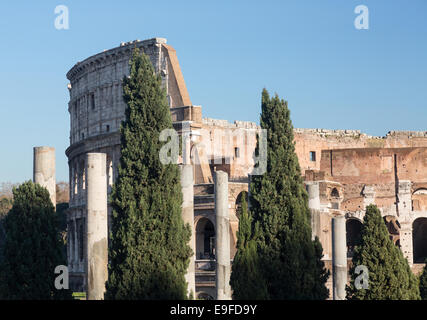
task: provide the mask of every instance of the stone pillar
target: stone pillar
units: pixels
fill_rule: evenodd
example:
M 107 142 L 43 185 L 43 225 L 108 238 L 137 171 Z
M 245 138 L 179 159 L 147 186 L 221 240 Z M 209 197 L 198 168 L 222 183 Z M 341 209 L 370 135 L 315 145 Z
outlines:
M 72 224 L 72 220 L 68 220 L 67 223 L 68 230 L 67 235 L 67 259 L 69 271 L 73 271 L 72 259 L 73 259 L 72 253 L 73 251 L 73 235 Z
M 308 182 L 306 183 L 307 187 L 307 191 L 309 196 L 309 200 L 308 204 L 310 209 L 313 209 L 320 210 L 320 201 L 319 190 L 319 186 L 318 182 Z
M 217 300 L 231 300 L 230 273 L 231 273 L 230 258 L 230 225 L 228 203 L 228 173 L 221 171 L 215 171 L 215 203 L 216 225 L 216 246 L 215 250 L 216 262 L 216 284 Z
M 105 286 L 108 275 L 108 236 L 107 213 L 107 188 L 106 165 L 106 153 L 87 153 L 86 158 L 87 206 L 87 222 L 86 263 L 85 272 L 87 288 L 87 300 L 100 300 L 104 298 Z
M 407 180 L 400 180 L 398 186 L 398 192 L 397 196 L 398 200 L 397 202 L 398 210 L 398 217 L 401 217 L 400 220 L 404 220 L 401 218 L 408 218 L 412 210 L 412 193 L 411 191 L 412 185 L 411 181 Z
M 316 236 L 320 239 L 322 238 L 321 222 L 320 211 L 320 205 L 319 186 L 318 182 L 306 182 L 306 186 L 309 198 L 308 204 L 310 211 L 311 215 L 312 237 L 313 241 Z
M 413 220 L 411 216 L 412 208 L 412 182 L 408 180 L 401 180 L 398 182 L 397 205 L 397 216 L 401 226 L 400 233 L 400 241 L 401 249 L 410 266 L 414 265 L 413 264 L 413 245 L 412 226 Z
M 374 187 L 369 185 L 365 185 L 362 191 L 363 197 L 363 209 L 366 210 L 366 207 L 371 204 L 375 204 L 375 191 Z
M 80 251 L 79 245 L 79 241 L 78 243 L 79 237 L 78 232 L 77 221 L 75 217 L 74 217 L 72 221 L 73 225 L 73 237 L 74 243 L 73 258 L 72 262 L 75 270 L 78 270 L 79 262 L 79 249 Z
M 190 261 L 187 272 L 185 277 L 188 284 L 188 294 L 192 294 L 195 300 L 196 289 L 195 291 L 195 254 L 196 250 L 195 245 L 194 215 L 194 188 L 193 169 L 192 165 L 187 164 L 181 166 L 181 184 L 183 197 L 182 210 L 182 216 L 185 224 L 189 223 L 191 230 L 191 236 L 189 245 L 194 254 L 190 257 Z
M 400 222 L 401 227 L 400 230 L 400 244 L 402 252 L 404 256 L 407 260 L 411 268 L 413 265 L 413 232 L 412 221 L 410 220 L 406 221 L 404 220 Z
M 346 238 L 346 221 L 345 216 L 341 215 L 333 218 L 332 221 L 332 245 L 333 279 L 333 300 L 345 300 L 346 293 L 345 288 L 347 281 L 347 261 Z
M 49 192 L 52 203 L 56 208 L 56 192 L 55 153 L 55 148 L 51 147 L 34 147 L 33 168 L 33 181 L 41 186 L 46 188 Z

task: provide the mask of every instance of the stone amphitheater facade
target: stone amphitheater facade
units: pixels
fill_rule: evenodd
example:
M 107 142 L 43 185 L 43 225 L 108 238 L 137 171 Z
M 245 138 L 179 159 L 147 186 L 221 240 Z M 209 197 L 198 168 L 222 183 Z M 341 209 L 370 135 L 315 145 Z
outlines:
M 161 75 L 163 86 L 166 90 L 174 127 L 187 145 L 186 151 L 178 162 L 192 165 L 194 180 L 194 217 L 195 257 L 193 263 L 195 268 L 196 298 L 216 298 L 215 285 L 215 230 L 214 173 L 218 170 L 227 172 L 229 177 L 228 206 L 230 221 L 230 258 L 234 257 L 238 224 L 237 210 L 243 191 L 248 191 L 248 176 L 253 166 L 253 158 L 259 126 L 252 122 L 218 120 L 202 117 L 202 107 L 192 105 L 177 58 L 175 50 L 161 37 L 148 40 L 122 43 L 117 47 L 92 56 L 74 65 L 67 74 L 70 99 L 68 106 L 70 117 L 70 145 L 66 151 L 69 165 L 70 193 L 70 206 L 67 217 L 68 229 L 67 252 L 71 286 L 73 290 L 84 291 L 86 286 L 85 277 L 87 229 L 86 154 L 95 152 L 106 154 L 106 174 L 108 193 L 116 179 L 118 163 L 120 158 L 120 124 L 124 120 L 125 104 L 122 97 L 122 79 L 129 74 L 129 61 L 133 48 L 139 48 L 148 55 L 156 72 Z M 373 137 L 354 130 L 294 129 L 295 147 L 309 195 L 309 204 L 312 214 L 313 236 L 318 236 L 323 244 L 326 265 L 331 268 L 332 251 L 331 224 L 332 218 L 338 215 L 345 216 L 347 223 L 346 243 L 349 257 L 367 204 L 376 203 L 380 208 L 392 239 L 401 248 L 414 270 L 419 270 L 423 258 L 427 258 L 427 132 L 391 131 L 384 137 Z

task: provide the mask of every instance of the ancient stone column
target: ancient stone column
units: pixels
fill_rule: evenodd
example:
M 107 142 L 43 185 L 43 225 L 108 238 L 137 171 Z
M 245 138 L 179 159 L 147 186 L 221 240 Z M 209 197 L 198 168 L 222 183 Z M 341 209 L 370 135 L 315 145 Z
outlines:
M 346 221 L 345 216 L 341 215 L 333 218 L 332 221 L 332 247 L 333 281 L 333 300 L 345 300 L 346 293 L 345 288 L 347 281 L 347 261 L 346 238 Z
M 309 200 L 308 204 L 310 209 L 315 209 L 319 210 L 320 208 L 320 203 L 319 188 L 319 184 L 316 182 L 307 182 L 307 191 L 309 196 Z
M 412 267 L 414 262 L 413 259 L 413 224 L 412 220 L 406 219 L 400 221 L 401 228 L 400 229 L 400 243 L 401 249 L 405 258 L 406 258 L 410 266 L 411 267 Z
M 189 223 L 191 230 L 191 238 L 189 244 L 194 254 L 190 258 L 190 262 L 188 268 L 185 278 L 188 284 L 188 295 L 192 294 L 195 299 L 195 250 L 196 252 L 195 243 L 194 216 L 194 188 L 193 169 L 192 165 L 187 164 L 181 166 L 181 185 L 183 197 L 182 210 L 182 216 L 185 224 Z
M 56 192 L 55 153 L 55 148 L 51 147 L 41 146 L 43 147 L 34 147 L 33 168 L 33 181 L 38 184 L 46 188 L 49 192 L 52 203 L 56 208 Z
M 400 241 L 401 249 L 410 266 L 414 265 L 413 264 L 413 232 L 412 228 L 413 218 L 411 217 L 412 205 L 412 182 L 409 180 L 400 180 L 398 184 L 397 203 L 396 214 L 401 226 L 400 231 Z
M 311 216 L 312 236 L 312 240 L 317 236 L 320 240 L 322 237 L 320 217 L 320 205 L 319 186 L 318 182 L 306 182 L 306 186 L 309 198 L 308 205 L 310 210 Z
M 106 153 L 88 153 L 86 157 L 87 205 L 87 225 L 86 270 L 87 300 L 100 300 L 104 298 L 105 285 L 108 275 L 108 271 L 107 267 L 108 261 L 108 249 L 107 202 L 107 188 L 106 165 Z
M 230 273 L 231 273 L 230 258 L 230 225 L 228 203 L 228 173 L 221 171 L 215 171 L 215 203 L 216 225 L 216 246 L 215 250 L 216 262 L 216 284 L 217 300 L 231 300 Z

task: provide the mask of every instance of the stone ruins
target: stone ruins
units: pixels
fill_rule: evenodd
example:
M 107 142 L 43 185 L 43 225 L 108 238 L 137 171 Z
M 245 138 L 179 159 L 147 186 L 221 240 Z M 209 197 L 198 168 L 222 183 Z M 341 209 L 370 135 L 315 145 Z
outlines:
M 68 265 L 70 273 L 70 285 L 74 291 L 88 291 L 88 299 L 101 299 L 107 274 L 108 230 L 112 211 L 106 200 L 116 179 L 120 152 L 119 126 L 124 118 L 125 104 L 122 98 L 122 78 L 128 74 L 128 63 L 134 46 L 142 49 L 150 58 L 155 70 L 162 78 L 162 84 L 166 90 L 174 127 L 184 142 L 185 151 L 180 160 L 183 195 L 183 219 L 194 228 L 190 245 L 194 252 L 186 277 L 190 289 L 198 299 L 231 299 L 231 290 L 229 284 L 230 266 L 236 251 L 237 211 L 244 191 L 248 191 L 248 177 L 254 164 L 253 156 L 259 127 L 251 122 L 216 120 L 202 117 L 202 107 L 192 105 L 174 48 L 166 44 L 166 39 L 156 38 L 148 40 L 123 43 L 118 47 L 92 56 L 74 65 L 67 74 L 69 81 L 70 147 L 65 151 L 69 161 L 70 205 L 68 213 Z M 427 255 L 427 132 L 391 131 L 384 137 L 373 137 L 354 130 L 294 129 L 296 150 L 309 197 L 309 206 L 312 213 L 313 237 L 318 236 L 323 246 L 325 263 L 332 273 L 329 283 L 331 298 L 344 300 L 348 263 L 359 234 L 366 205 L 374 203 L 380 208 L 392 240 L 403 252 L 414 272 L 419 272 Z M 34 148 L 34 180 L 45 186 L 54 196 L 54 156 L 49 148 Z

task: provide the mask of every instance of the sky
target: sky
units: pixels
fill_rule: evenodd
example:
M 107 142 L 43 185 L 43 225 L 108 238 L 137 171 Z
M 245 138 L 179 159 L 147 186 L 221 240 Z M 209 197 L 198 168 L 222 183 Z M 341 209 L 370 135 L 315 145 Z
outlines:
M 0 1 L 0 182 L 21 182 L 32 179 L 33 147 L 46 145 L 56 147 L 57 181 L 68 181 L 68 165 L 65 151 L 69 144 L 68 95 L 66 73 L 75 63 L 104 50 L 116 47 L 122 42 L 163 36 L 176 50 L 192 103 L 202 106 L 203 116 L 220 119 L 253 121 L 259 123 L 261 92 L 264 87 L 288 101 L 294 128 L 358 129 L 370 135 L 384 136 L 389 130 L 427 130 L 427 0 L 290 0 L 166 1 L 135 1 L 64 0 L 22 1 Z M 69 16 L 69 29 L 55 29 L 55 8 L 59 5 L 67 5 Z M 360 15 L 354 11 L 358 5 L 365 5 L 369 11 L 369 29 L 356 29 L 355 20 Z

